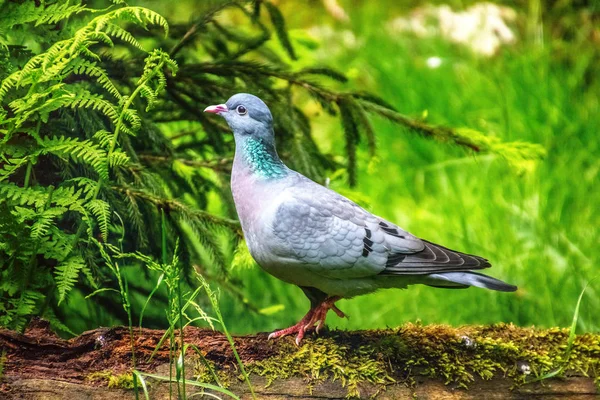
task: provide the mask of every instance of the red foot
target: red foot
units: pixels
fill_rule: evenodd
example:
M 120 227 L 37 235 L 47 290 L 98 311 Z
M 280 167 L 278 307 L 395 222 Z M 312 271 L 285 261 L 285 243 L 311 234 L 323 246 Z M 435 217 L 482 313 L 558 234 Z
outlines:
M 276 338 L 288 335 L 293 333 L 297 334 L 295 342 L 299 346 L 306 332 L 315 329 L 317 335 L 325 322 L 327 312 L 331 309 L 341 318 L 347 317 L 334 303 L 341 298 L 338 296 L 333 296 L 324 300 L 322 303 L 315 307 L 310 309 L 306 315 L 296 324 L 288 328 L 274 332 L 269 335 L 268 339 Z

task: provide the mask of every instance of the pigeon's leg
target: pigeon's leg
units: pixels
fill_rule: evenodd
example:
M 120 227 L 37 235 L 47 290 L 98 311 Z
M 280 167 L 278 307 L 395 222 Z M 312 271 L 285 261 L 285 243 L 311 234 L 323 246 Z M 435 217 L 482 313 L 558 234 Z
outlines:
M 272 332 L 268 337 L 268 339 L 278 338 L 284 336 L 291 334 L 297 334 L 296 339 L 296 344 L 299 345 L 304 336 L 306 330 L 313 326 L 314 321 L 311 326 L 310 322 L 313 318 L 315 312 L 315 308 L 311 308 L 305 316 L 296 324 L 292 326 L 282 330 Z
M 345 314 L 335 306 L 335 302 L 342 298 L 339 296 L 333 296 L 327 298 L 319 305 L 316 308 L 311 321 L 309 321 L 310 328 L 316 323 L 316 333 L 318 334 L 320 329 L 322 328 L 325 323 L 327 312 L 331 309 L 341 318 L 345 318 Z
M 274 338 L 281 337 L 289 334 L 296 333 L 296 344 L 299 345 L 306 332 L 315 329 L 315 324 L 317 324 L 316 329 L 317 333 L 321 329 L 325 322 L 326 315 L 329 309 L 331 309 L 342 318 L 346 315 L 335 306 L 335 302 L 339 300 L 339 296 L 328 297 L 325 293 L 314 288 L 306 287 L 300 287 L 304 292 L 311 302 L 311 307 L 307 314 L 295 325 L 285 329 L 273 332 L 269 335 L 269 339 Z

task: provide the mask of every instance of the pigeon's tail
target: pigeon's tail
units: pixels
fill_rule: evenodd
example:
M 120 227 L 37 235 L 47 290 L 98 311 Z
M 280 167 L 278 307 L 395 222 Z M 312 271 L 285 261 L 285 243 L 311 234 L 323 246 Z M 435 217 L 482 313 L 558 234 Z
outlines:
M 426 275 L 428 279 L 426 284 L 430 286 L 446 288 L 465 288 L 471 286 L 506 292 L 513 292 L 517 290 L 516 286 L 504 282 L 495 278 L 480 273 L 464 271 L 466 272 L 444 272 Z

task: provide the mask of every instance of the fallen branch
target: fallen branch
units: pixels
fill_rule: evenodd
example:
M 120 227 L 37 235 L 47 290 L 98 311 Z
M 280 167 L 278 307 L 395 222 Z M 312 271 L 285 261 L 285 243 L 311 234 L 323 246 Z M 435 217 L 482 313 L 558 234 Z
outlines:
M 587 334 L 577 335 L 562 378 L 532 383 L 526 383 L 559 365 L 563 365 L 568 329 L 539 330 L 508 325 L 451 327 L 408 324 L 394 330 L 346 332 L 327 332 L 319 336 L 309 336 L 301 347 L 295 347 L 292 337 L 269 342 L 266 333 L 235 338 L 236 347 L 251 376 L 251 381 L 259 398 L 280 399 L 342 398 L 349 396 L 388 398 L 446 398 L 451 394 L 452 398 L 525 399 L 531 396 L 594 399 L 600 394 L 597 384 L 600 368 L 600 335 Z M 67 341 L 54 335 L 43 322 L 37 322 L 24 334 L 0 329 L 0 347 L 4 353 L 3 376 L 0 385 L 0 397 L 9 399 L 68 398 L 128 399 L 134 397 L 132 391 L 107 387 L 108 378 L 131 374 L 131 358 L 128 327 L 97 328 Z M 188 379 L 199 379 L 210 384 L 215 375 L 233 392 L 243 398 L 249 396 L 248 388 L 240 378 L 231 348 L 223 334 L 206 329 L 188 327 L 184 331 L 186 343 L 193 343 L 202 353 L 205 363 L 196 354 L 188 353 L 186 361 L 190 366 Z M 169 348 L 167 343 L 149 358 L 165 331 L 144 329 L 135 333 L 137 370 L 168 377 Z M 168 391 L 168 384 L 150 380 L 151 398 L 162 398 Z

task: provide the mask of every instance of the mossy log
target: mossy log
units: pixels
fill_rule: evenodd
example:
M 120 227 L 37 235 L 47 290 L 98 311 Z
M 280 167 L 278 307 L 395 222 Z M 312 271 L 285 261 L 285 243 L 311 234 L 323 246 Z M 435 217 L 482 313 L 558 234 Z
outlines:
M 594 399 L 600 397 L 600 334 L 577 335 L 571 349 L 567 352 L 568 330 L 521 328 L 508 324 L 452 328 L 447 326 L 407 324 L 394 330 L 349 332 L 335 331 L 323 332 L 318 336 L 308 336 L 300 347 L 295 346 L 292 337 L 269 341 L 266 334 L 235 337 L 236 348 L 249 373 L 257 398 L 280 399 L 324 399 L 354 397 L 446 399 L 510 399 L 545 398 Z M 55 336 L 44 322 L 37 322 L 23 334 L 0 329 L 1 366 L 0 399 L 133 399 L 133 392 L 123 388 L 131 386 L 132 355 L 129 328 L 121 327 L 95 329 L 67 341 Z M 221 384 L 242 398 L 250 398 L 248 387 L 242 378 L 229 343 L 222 334 L 210 330 L 190 327 L 184 330 L 185 342 L 195 344 L 205 358 L 190 352 L 186 356 L 187 378 L 215 384 L 215 376 Z M 151 357 L 165 331 L 144 329 L 134 332 L 137 370 L 169 377 L 169 347 L 167 342 Z M 151 399 L 168 398 L 168 384 L 148 379 Z M 556 377 L 539 381 L 540 376 L 555 370 L 562 371 Z M 188 385 L 188 395 L 199 389 Z

